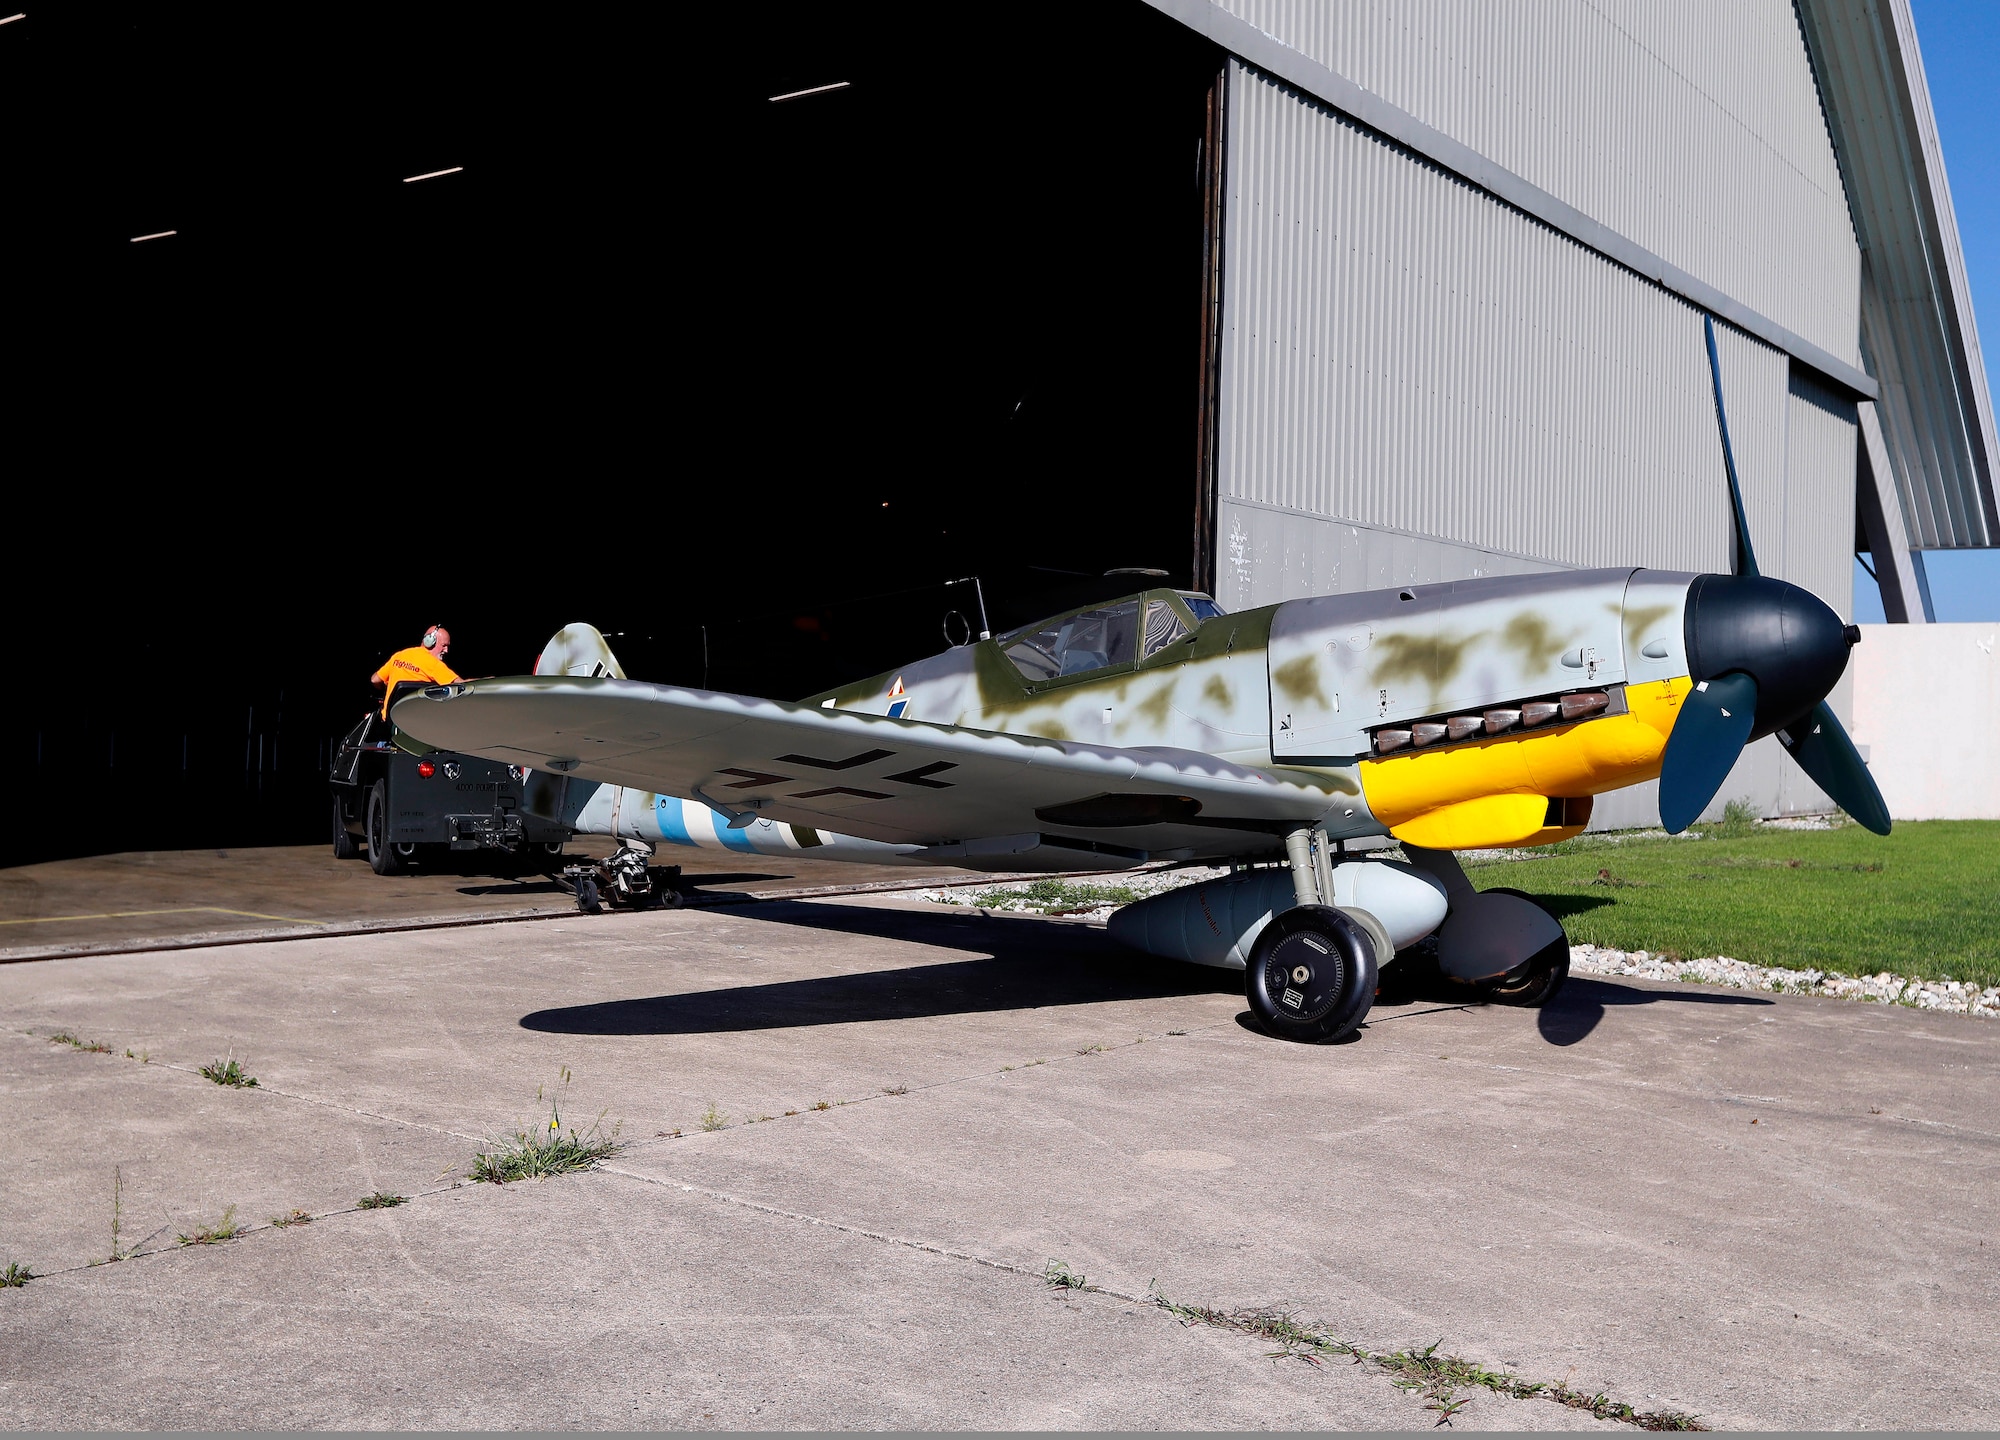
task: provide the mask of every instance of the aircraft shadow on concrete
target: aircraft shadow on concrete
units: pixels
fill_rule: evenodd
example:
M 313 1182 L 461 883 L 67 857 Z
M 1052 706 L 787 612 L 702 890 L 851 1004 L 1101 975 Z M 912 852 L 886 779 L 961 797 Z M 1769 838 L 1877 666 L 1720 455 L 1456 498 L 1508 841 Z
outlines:
M 1771 1006 L 1775 1001 L 1754 995 L 1719 994 L 1693 990 L 1661 990 L 1641 989 L 1573 974 L 1553 1001 L 1537 1010 L 1537 1028 L 1544 1039 L 1557 1047 L 1573 1045 L 1588 1037 L 1605 1017 L 1607 1009 L 1661 1003 L 1736 1006 Z
M 520 1019 L 525 1030 L 578 1035 L 670 1035 L 732 1032 L 1017 1010 L 1213 993 L 1239 994 L 1242 984 L 1235 973 L 1155 959 L 1125 950 L 1095 928 L 1049 925 L 1041 920 L 971 915 L 934 917 L 903 910 L 778 902 L 732 912 L 747 918 L 986 952 L 980 957 L 893 969 L 688 992 L 541 1010 Z

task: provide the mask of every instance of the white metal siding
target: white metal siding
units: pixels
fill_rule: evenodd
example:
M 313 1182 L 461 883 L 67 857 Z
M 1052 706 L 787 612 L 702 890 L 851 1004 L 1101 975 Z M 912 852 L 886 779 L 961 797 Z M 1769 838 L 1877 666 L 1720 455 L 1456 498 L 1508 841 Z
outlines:
M 1699 314 L 1680 300 L 1243 66 L 1232 79 L 1217 485 L 1226 513 L 1231 501 L 1441 540 L 1554 566 L 1628 564 L 1697 571 L 1727 567 L 1729 526 Z M 1783 357 L 1743 339 L 1774 366 L 1769 421 L 1782 421 Z M 1229 514 L 1221 517 L 1221 570 L 1228 570 Z M 1342 575 L 1334 590 L 1369 588 Z
M 1790 0 L 1511 0 L 1505 4 L 1432 0 L 1221 0 L 1221 7 L 1831 353 L 1858 364 L 1859 252 L 1805 44 Z
M 1233 608 L 1417 581 L 1603 564 L 1723 572 L 1731 565 L 1729 509 L 1700 314 L 1694 307 L 1240 63 L 1232 76 L 1225 228 L 1218 470 L 1218 598 Z M 1764 573 L 1805 585 L 1850 615 L 1856 433 L 1852 409 L 1800 376 L 1784 354 L 1727 326 L 1716 327 L 1724 393 L 1753 541 Z M 1752 794 L 1770 814 L 1825 804 L 1773 745 L 1758 745 L 1721 799 Z M 1648 823 L 1658 815 L 1651 787 L 1601 804 L 1599 823 Z

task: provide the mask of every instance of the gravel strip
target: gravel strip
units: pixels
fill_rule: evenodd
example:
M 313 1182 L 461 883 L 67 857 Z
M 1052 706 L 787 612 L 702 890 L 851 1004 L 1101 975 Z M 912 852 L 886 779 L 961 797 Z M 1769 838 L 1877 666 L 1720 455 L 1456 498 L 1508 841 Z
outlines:
M 1776 993 L 1810 995 L 1908 1006 L 1917 1009 L 2000 1018 L 2000 986 L 1985 987 L 1953 980 L 1924 981 L 1885 972 L 1871 976 L 1850 976 L 1840 972 L 1760 966 L 1722 956 L 1691 960 L 1669 959 L 1641 950 L 1632 952 L 1583 944 L 1571 946 L 1572 972 L 1711 984 Z

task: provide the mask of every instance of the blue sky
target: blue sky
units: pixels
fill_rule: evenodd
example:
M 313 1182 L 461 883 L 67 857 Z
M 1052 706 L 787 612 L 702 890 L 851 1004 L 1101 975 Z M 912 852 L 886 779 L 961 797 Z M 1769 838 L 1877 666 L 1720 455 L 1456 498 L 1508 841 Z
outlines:
M 1911 0 L 1919 41 L 1943 149 L 1990 385 L 2000 368 L 2000 99 L 2000 0 Z M 2000 621 L 2000 550 L 1926 551 L 1924 555 L 1937 621 Z M 1878 590 L 1856 564 L 1855 618 L 1864 622 L 1883 620 Z

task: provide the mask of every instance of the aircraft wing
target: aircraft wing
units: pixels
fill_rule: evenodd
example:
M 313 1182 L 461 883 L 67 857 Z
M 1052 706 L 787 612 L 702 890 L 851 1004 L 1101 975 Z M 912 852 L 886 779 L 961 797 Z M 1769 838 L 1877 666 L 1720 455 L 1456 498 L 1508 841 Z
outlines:
M 396 703 L 396 726 L 425 745 L 708 803 L 725 813 L 739 812 L 885 841 L 935 846 L 1047 832 L 1160 855 L 1182 848 L 1215 855 L 1268 850 L 1285 830 L 1361 804 L 1345 776 L 1301 773 L 1296 778 L 1191 751 L 1116 747 L 1025 737 L 617 679 L 550 676 L 476 681 L 426 689 Z

